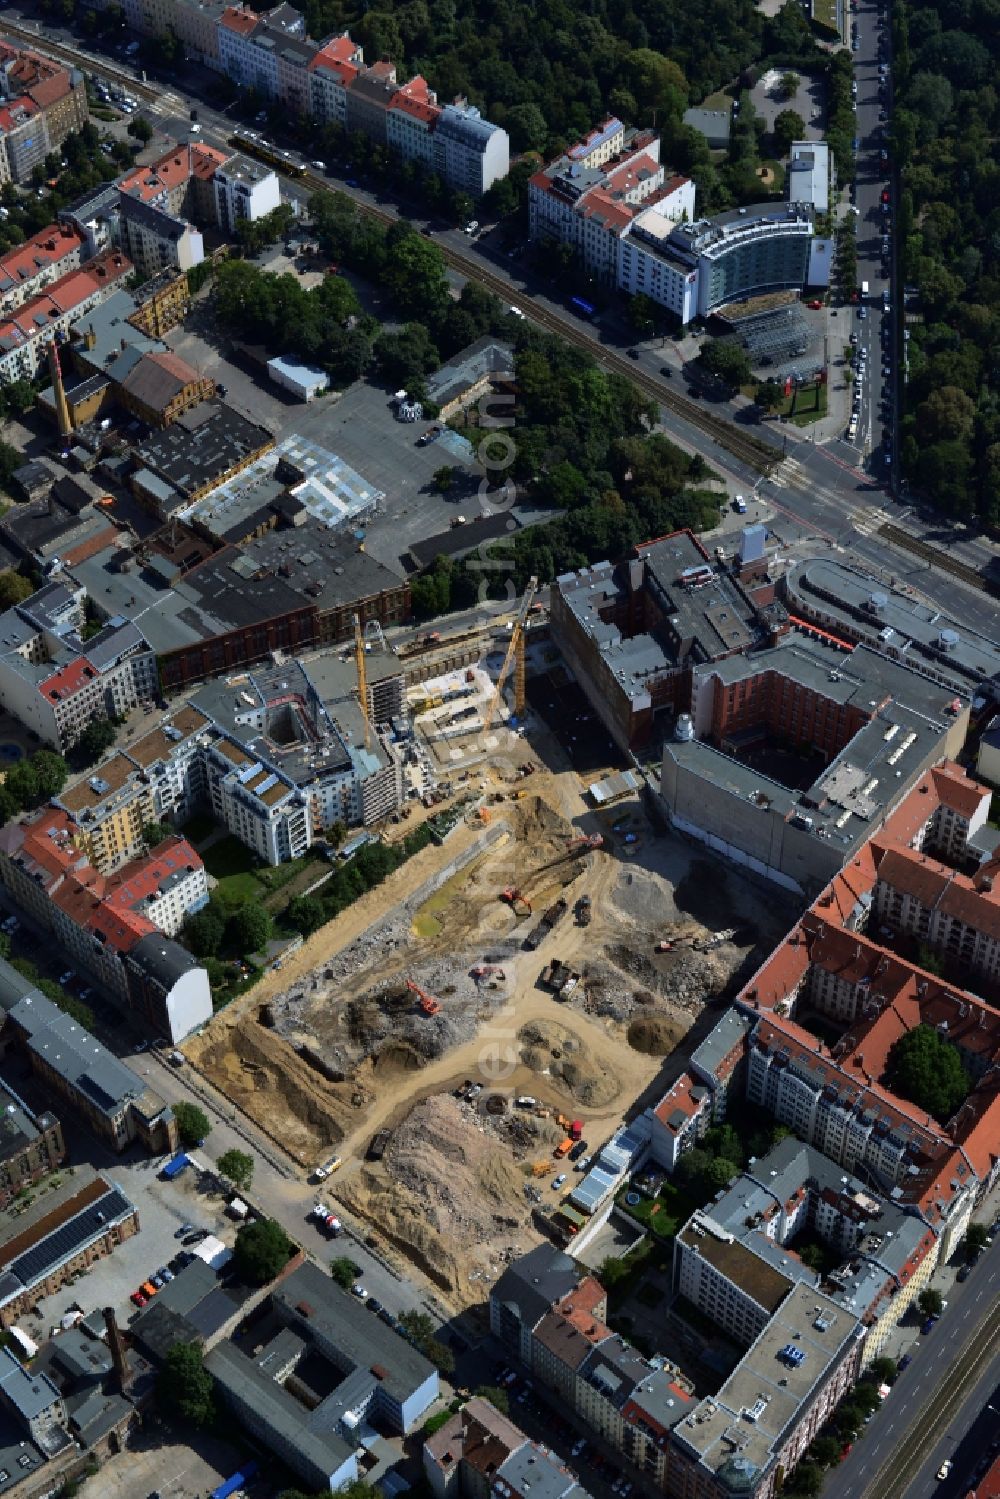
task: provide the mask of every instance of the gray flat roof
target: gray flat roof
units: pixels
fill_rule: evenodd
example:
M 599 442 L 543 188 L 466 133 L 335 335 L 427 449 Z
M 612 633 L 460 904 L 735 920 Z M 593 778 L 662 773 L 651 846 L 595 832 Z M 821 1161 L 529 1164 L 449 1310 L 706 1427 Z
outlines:
M 851 628 L 880 637 L 882 649 L 899 652 L 916 670 L 931 669 L 954 681 L 956 691 L 965 691 L 1000 675 L 1000 645 L 971 629 L 964 621 L 863 577 L 860 573 L 829 558 L 800 561 L 785 576 L 781 585 L 792 610 L 800 606 L 805 614 L 814 609 Z
M 14 1023 L 26 1034 L 29 1049 L 35 1051 L 74 1088 L 86 1094 L 88 1099 L 108 1114 L 115 1114 L 129 1100 L 138 1100 L 147 1090 L 136 1074 L 116 1058 L 89 1033 L 38 991 L 29 990 L 10 1011 Z M 4 983 L 6 963 L 0 959 L 0 983 Z
M 368 1312 L 361 1302 L 335 1283 L 314 1265 L 305 1262 L 275 1288 L 273 1300 L 282 1306 L 292 1325 L 301 1329 L 317 1328 L 337 1348 L 344 1369 L 369 1369 L 373 1363 L 381 1364 L 386 1372 L 381 1384 L 394 1398 L 403 1401 L 433 1373 L 434 1367 L 422 1353 Z M 310 1306 L 310 1316 L 304 1317 L 298 1308 L 302 1302 Z

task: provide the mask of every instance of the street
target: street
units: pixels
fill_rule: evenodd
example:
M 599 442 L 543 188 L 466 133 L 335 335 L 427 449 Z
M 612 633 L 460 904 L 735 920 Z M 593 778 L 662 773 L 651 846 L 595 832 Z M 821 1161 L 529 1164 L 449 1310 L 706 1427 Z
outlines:
M 1000 1354 L 996 1334 L 1000 1297 L 1000 1245 L 993 1244 L 964 1283 L 956 1283 L 949 1293 L 947 1310 L 927 1336 L 917 1336 L 911 1365 L 900 1375 L 889 1397 L 843 1463 L 829 1473 L 823 1493 L 826 1499 L 885 1499 L 899 1463 L 911 1454 L 915 1442 L 926 1443 L 918 1473 L 904 1491 L 906 1499 L 923 1499 L 932 1492 L 944 1499 L 959 1499 L 969 1488 L 960 1483 L 960 1466 L 956 1464 L 953 1484 L 939 1485 L 935 1476 L 945 1458 L 953 1457 L 966 1432 L 979 1421 L 981 1411 L 1000 1376 Z M 938 1429 L 942 1403 L 948 1392 L 948 1373 L 984 1328 L 992 1326 L 992 1337 L 986 1339 L 988 1352 L 975 1367 L 975 1382 L 964 1395 L 959 1409 Z

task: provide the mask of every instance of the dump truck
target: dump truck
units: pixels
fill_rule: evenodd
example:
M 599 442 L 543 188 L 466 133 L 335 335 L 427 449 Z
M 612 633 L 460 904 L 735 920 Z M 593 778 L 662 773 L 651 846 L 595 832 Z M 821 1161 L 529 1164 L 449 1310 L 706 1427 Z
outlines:
M 585 894 L 580 896 L 575 905 L 574 910 L 575 918 L 579 926 L 586 926 L 590 924 L 592 917 L 592 901 L 589 895 Z
M 373 1138 L 368 1149 L 367 1156 L 369 1160 L 378 1161 L 382 1159 L 389 1144 L 390 1134 L 389 1130 L 380 1130 Z
M 571 1136 L 567 1136 L 554 1150 L 554 1157 L 557 1159 L 563 1159 L 569 1152 L 572 1148 L 574 1142 Z
M 568 903 L 565 898 L 561 897 L 548 908 L 524 940 L 523 945 L 524 950 L 534 950 L 546 938 L 568 909 Z
M 553 959 L 544 967 L 539 976 L 539 983 L 544 987 L 556 989 L 569 973 L 568 967 L 559 959 Z

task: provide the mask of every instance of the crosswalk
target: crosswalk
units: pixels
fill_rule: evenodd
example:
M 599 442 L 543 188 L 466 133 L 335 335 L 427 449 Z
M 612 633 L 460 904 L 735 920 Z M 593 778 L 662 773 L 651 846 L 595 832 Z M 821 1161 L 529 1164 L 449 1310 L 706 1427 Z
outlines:
M 793 457 L 787 456 L 781 460 L 779 465 L 770 476 L 770 482 L 780 488 L 788 487 L 795 484 L 796 479 L 801 468 L 799 461 Z
M 856 531 L 863 536 L 870 536 L 876 533 L 885 521 L 885 515 L 881 507 L 872 505 L 856 510 L 850 514 L 849 521 Z

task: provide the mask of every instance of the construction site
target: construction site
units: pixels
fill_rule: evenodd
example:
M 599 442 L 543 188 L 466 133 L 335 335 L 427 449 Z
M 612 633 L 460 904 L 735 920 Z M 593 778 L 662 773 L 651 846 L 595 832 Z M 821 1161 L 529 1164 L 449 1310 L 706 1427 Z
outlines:
M 477 664 L 472 671 L 480 757 L 453 788 L 453 828 L 320 930 L 184 1047 L 192 1063 L 309 1173 L 335 1151 L 342 1160 L 329 1192 L 356 1220 L 420 1269 L 456 1309 L 477 1301 L 508 1260 L 538 1241 L 578 1162 L 603 1144 L 625 1116 L 657 1099 L 663 1062 L 712 1006 L 725 1000 L 782 919 L 767 897 L 733 881 L 741 922 L 735 925 L 727 877 L 683 842 L 662 835 L 635 794 L 600 813 L 593 810 L 551 727 L 514 695 L 514 715 L 525 732 L 496 735 L 489 749 L 492 674 Z M 424 697 L 446 696 L 448 682 L 423 683 Z

